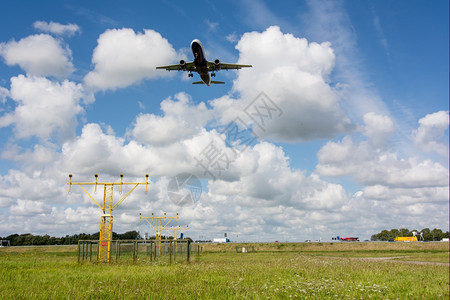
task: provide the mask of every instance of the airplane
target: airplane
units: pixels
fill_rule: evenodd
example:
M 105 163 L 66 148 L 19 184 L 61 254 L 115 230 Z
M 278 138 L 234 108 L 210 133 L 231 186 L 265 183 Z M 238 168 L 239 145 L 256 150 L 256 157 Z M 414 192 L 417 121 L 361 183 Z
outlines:
M 215 77 L 215 72 L 220 70 L 224 70 L 239 69 L 246 67 L 252 67 L 252 65 L 231 64 L 227 63 L 222 63 L 218 58 L 213 62 L 208 61 L 205 57 L 202 43 L 198 39 L 194 39 L 190 46 L 194 56 L 194 61 L 190 62 L 186 62 L 181 59 L 179 64 L 156 67 L 156 69 L 164 69 L 168 71 L 189 71 L 188 77 L 193 77 L 192 72 L 197 72 L 202 80 L 202 81 L 193 82 L 193 84 L 206 84 L 208 87 L 212 84 L 224 84 L 224 82 L 211 80 L 211 77 Z

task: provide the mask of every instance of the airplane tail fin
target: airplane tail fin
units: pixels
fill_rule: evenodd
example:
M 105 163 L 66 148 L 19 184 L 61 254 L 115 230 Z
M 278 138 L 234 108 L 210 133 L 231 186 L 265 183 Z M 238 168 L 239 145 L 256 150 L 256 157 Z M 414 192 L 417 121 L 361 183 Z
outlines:
M 211 84 L 223 84 L 226 82 L 216 81 L 211 81 Z M 194 82 L 191 84 L 206 84 L 202 81 L 196 81 L 198 82 Z

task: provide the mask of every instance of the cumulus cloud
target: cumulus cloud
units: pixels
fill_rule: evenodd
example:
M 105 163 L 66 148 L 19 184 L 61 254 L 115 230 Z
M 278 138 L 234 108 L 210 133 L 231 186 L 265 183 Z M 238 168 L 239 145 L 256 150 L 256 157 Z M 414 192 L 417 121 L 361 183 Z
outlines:
M 12 144 L 6 146 L 1 154 L 1 158 L 19 162 L 24 165 L 32 169 L 36 168 L 40 166 L 43 167 L 52 163 L 55 158 L 58 157 L 58 148 L 54 145 L 49 144 L 45 145 L 35 144 L 32 149 L 23 149 L 17 145 Z
M 176 57 L 176 52 L 166 39 L 161 36 L 158 32 L 151 30 L 146 30 L 142 33 L 136 33 L 131 29 L 124 28 L 122 29 L 113 29 L 105 31 L 98 39 L 98 44 L 93 53 L 92 62 L 95 68 L 85 76 L 84 81 L 86 85 L 96 90 L 102 90 L 123 88 L 139 82 L 144 79 L 154 78 L 160 76 L 167 76 L 166 72 L 154 69 L 161 64 L 168 64 L 174 61 Z
M 394 187 L 426 187 L 447 186 L 448 182 L 448 170 L 440 164 L 429 160 L 419 161 L 413 158 L 407 159 L 399 159 L 396 153 L 382 150 L 378 148 L 374 148 L 371 143 L 365 142 L 355 143 L 350 137 L 346 137 L 340 142 L 329 142 L 321 148 L 318 154 L 319 163 L 316 167 L 316 171 L 323 176 L 351 176 L 356 179 L 359 183 L 366 185 L 384 185 Z
M 130 142 L 127 146 L 122 138 L 118 138 L 113 135 L 104 133 L 98 124 L 87 124 L 83 127 L 81 135 L 76 139 L 65 143 L 62 148 L 63 161 L 65 165 L 64 169 L 69 170 L 74 173 L 89 174 L 98 173 L 100 170 L 108 174 L 119 174 L 124 172 L 124 165 L 133 165 L 135 166 L 142 165 L 142 160 L 146 160 L 147 155 L 143 155 L 141 146 L 134 142 Z M 146 173 L 146 170 L 138 169 L 133 172 Z
M 142 114 L 137 117 L 134 127 L 131 134 L 139 141 L 147 144 L 158 145 L 166 145 L 181 140 L 190 138 L 204 127 L 212 115 L 203 102 L 195 106 L 190 96 L 184 93 L 178 93 L 173 98 L 169 97 L 161 102 L 161 106 L 164 116 L 160 116 L 153 114 Z
M 363 118 L 365 125 L 364 134 L 371 140 L 375 147 L 381 147 L 387 143 L 389 136 L 393 133 L 394 129 L 393 122 L 390 117 L 377 114 L 373 112 L 371 112 L 364 115 Z
M 8 222 L 0 224 L 0 229 L 2 232 L 21 233 L 29 232 L 35 234 L 49 234 L 53 236 L 64 236 L 70 233 L 92 233 L 99 230 L 100 211 L 97 207 L 89 206 L 80 206 L 75 209 L 69 208 L 65 209 L 61 208 L 53 207 L 40 203 L 26 203 L 21 202 L 14 205 L 14 210 L 25 213 L 17 214 L 11 214 Z M 26 213 L 27 209 L 27 205 L 31 206 L 36 205 L 35 209 L 31 208 L 32 213 Z
M 57 35 L 66 35 L 71 36 L 78 32 L 80 32 L 80 29 L 78 25 L 74 24 L 69 24 L 65 25 L 55 22 L 54 22 L 37 21 L 33 23 L 33 27 L 38 30 L 45 32 L 51 33 Z
M 343 187 L 337 184 L 331 184 L 324 181 L 317 175 L 306 176 L 302 171 L 290 169 L 288 158 L 284 153 L 281 148 L 266 142 L 255 145 L 252 149 L 245 152 L 247 156 L 245 160 L 241 162 L 243 164 L 253 160 L 254 161 L 252 170 L 247 173 L 241 173 L 238 180 L 232 181 L 225 181 L 221 180 L 210 182 L 209 190 L 213 194 L 218 197 L 222 195 L 230 197 L 237 197 L 236 202 L 243 207 L 273 207 L 279 206 L 292 207 L 296 209 L 305 210 L 324 209 L 328 210 L 337 209 L 347 202 L 347 196 Z M 241 170 L 241 165 L 236 167 Z
M 17 138 L 28 138 L 35 136 L 44 139 L 50 139 L 55 132 L 62 139 L 73 137 L 75 133 L 75 128 L 77 123 L 76 116 L 84 111 L 79 103 L 83 95 L 83 89 L 81 85 L 66 80 L 61 83 L 54 82 L 42 77 L 28 77 L 21 75 L 11 78 L 11 84 L 10 97 L 15 101 L 17 105 L 14 111 L 0 116 L 0 127 L 13 125 L 15 134 Z
M 18 199 L 16 204 L 10 207 L 10 212 L 15 215 L 18 216 L 31 216 L 36 214 L 40 214 L 47 213 L 50 209 L 50 207 L 43 202 L 42 201 L 38 201 L 22 200 Z
M 340 142 L 329 141 L 318 152 L 318 164 L 315 171 L 320 175 L 338 177 L 350 176 L 363 186 L 363 197 L 374 200 L 380 200 L 399 205 L 412 205 L 425 202 L 432 202 L 449 201 L 445 191 L 448 190 L 448 169 L 441 164 L 428 159 L 422 160 L 416 157 L 401 158 L 381 141 L 385 140 L 387 133 L 391 132 L 392 128 L 391 122 L 388 118 L 373 114 L 369 114 L 364 117 L 366 124 L 362 131 L 367 135 L 367 140 L 355 141 L 349 136 L 344 137 Z
M 53 203 L 58 202 L 59 193 L 65 188 L 59 185 L 58 181 L 55 177 L 55 173 L 51 174 L 41 171 L 32 170 L 30 174 L 16 170 L 9 170 L 7 174 L 0 176 L 0 197 L 4 199 L 8 199 L 15 202 L 18 198 L 24 201 L 41 201 L 42 199 L 46 199 L 47 203 Z M 30 202 L 22 202 L 23 205 L 18 205 L 18 207 L 24 207 L 24 205 Z
M 448 111 L 441 111 L 426 115 L 425 117 L 419 120 L 419 127 L 417 130 L 413 130 L 412 134 L 415 144 L 421 149 L 426 152 L 435 152 L 443 156 L 448 156 L 448 136 L 445 140 L 445 133 L 448 132 L 449 124 L 449 116 Z
M 214 100 L 212 104 L 223 116 L 223 122 L 229 122 L 241 111 L 251 104 L 260 92 L 264 92 L 279 108 L 283 115 L 275 121 L 268 123 L 260 133 L 262 137 L 267 137 L 277 141 L 305 141 L 320 138 L 332 137 L 336 134 L 349 131 L 352 127 L 348 119 L 339 106 L 339 95 L 327 82 L 334 65 L 335 56 L 330 44 L 326 42 L 320 44 L 296 37 L 291 34 L 282 33 L 279 27 L 273 26 L 262 32 L 250 32 L 243 35 L 236 47 L 239 51 L 239 63 L 252 64 L 253 68 L 240 71 L 233 85 L 234 91 L 239 92 L 242 97 L 236 101 L 230 101 L 229 97 L 224 97 Z M 224 104 L 224 102 L 232 104 L 234 108 Z M 263 110 L 263 114 L 269 113 Z
M 419 159 L 418 157 L 400 158 L 387 141 L 393 129 L 392 121 L 388 117 L 377 114 L 371 113 L 364 116 L 365 124 L 360 130 L 366 138 L 359 139 L 355 136 L 346 136 L 339 141 L 329 141 L 318 152 L 318 162 L 315 172 L 325 177 L 344 178 L 351 178 L 361 186 L 361 190 L 355 193 L 348 205 L 344 205 L 341 216 L 348 215 L 357 216 L 358 220 L 353 220 L 370 228 L 386 228 L 386 224 L 393 224 L 390 226 L 399 226 L 400 222 L 406 227 L 440 227 L 439 223 L 448 218 L 444 212 L 449 208 L 443 209 L 448 203 L 448 189 L 449 171 L 445 166 L 429 159 Z M 429 214 L 436 222 L 436 226 L 431 224 L 423 216 Z
M 104 133 L 98 124 L 91 123 L 84 126 L 81 135 L 75 140 L 66 142 L 62 148 L 63 160 L 63 169 L 83 174 L 90 174 L 97 173 L 101 171 L 107 174 L 115 174 L 126 173 L 138 176 L 147 173 L 154 177 L 167 176 L 173 176 L 180 173 L 187 172 L 200 175 L 202 170 L 195 167 L 196 162 L 193 157 L 199 153 L 211 140 L 222 141 L 217 134 L 208 132 L 205 129 L 188 139 L 178 141 L 172 144 L 167 144 L 163 147 L 160 145 L 155 146 L 149 145 L 144 145 L 134 140 L 128 142 L 124 139 L 111 134 Z
M 75 70 L 72 63 L 71 50 L 60 41 L 47 34 L 40 34 L 26 37 L 17 42 L 13 40 L 6 43 L 0 43 L 0 54 L 4 59 L 6 64 L 11 66 L 18 65 L 30 76 L 54 76 L 60 78 L 65 78 Z

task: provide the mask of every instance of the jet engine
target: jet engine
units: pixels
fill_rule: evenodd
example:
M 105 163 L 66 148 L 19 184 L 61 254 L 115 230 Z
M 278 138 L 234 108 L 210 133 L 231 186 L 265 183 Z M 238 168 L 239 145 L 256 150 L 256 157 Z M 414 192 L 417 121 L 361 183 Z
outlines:
M 184 60 L 180 60 L 180 62 L 179 62 L 181 70 L 186 71 L 186 62 Z
M 217 58 L 214 62 L 214 66 L 216 71 L 219 71 L 221 69 L 220 60 L 218 59 Z

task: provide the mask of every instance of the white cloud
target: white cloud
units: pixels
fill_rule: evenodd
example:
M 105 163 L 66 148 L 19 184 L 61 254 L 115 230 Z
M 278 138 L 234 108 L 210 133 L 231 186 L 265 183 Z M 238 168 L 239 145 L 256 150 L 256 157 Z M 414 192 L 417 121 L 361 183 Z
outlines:
M 404 205 L 405 207 L 412 205 L 434 203 L 448 203 L 448 188 L 444 187 L 414 188 L 416 189 L 404 188 L 388 188 L 387 186 L 377 185 L 373 186 L 368 186 L 363 189 L 363 196 L 368 199 L 384 201 L 393 205 Z
M 69 24 L 65 25 L 55 22 L 53 22 L 37 21 L 33 23 L 33 27 L 43 32 L 48 32 L 57 35 L 66 35 L 71 36 L 78 32 L 80 32 L 80 29 L 78 25 L 74 24 Z
M 61 42 L 49 35 L 45 34 L 39 34 L 26 37 L 16 42 L 15 40 L 5 43 L 0 43 L 0 54 L 4 59 L 7 65 L 19 65 L 29 76 L 53 76 L 61 78 L 64 78 L 71 74 L 74 70 L 71 60 L 71 50 L 63 45 Z
M 13 113 L 6 114 L 0 117 L 0 127 L 14 125 L 14 131 L 17 138 L 28 138 L 35 136 L 44 139 L 50 139 L 55 132 L 62 139 L 73 137 L 77 123 L 76 116 L 84 111 L 79 104 L 80 100 L 83 96 L 83 89 L 81 85 L 66 80 L 61 83 L 53 82 L 45 78 L 39 77 L 27 77 L 21 75 L 11 78 L 11 84 L 10 97 L 18 104 Z
M 147 159 L 143 155 L 141 146 L 134 142 L 125 145 L 123 139 L 108 134 L 104 134 L 98 124 L 87 124 L 83 127 L 81 135 L 75 140 L 66 142 L 63 146 L 62 150 L 64 169 L 68 170 L 72 173 L 91 174 L 102 172 L 108 174 L 119 174 L 130 168 L 125 168 L 126 165 L 132 165 L 136 166 L 144 164 Z M 145 174 L 147 172 L 141 168 L 135 168 L 133 172 Z
M 138 100 L 138 105 L 141 110 L 145 110 L 146 108 L 145 104 L 143 102 L 139 101 Z
M 419 120 L 419 127 L 417 130 L 413 130 L 412 134 L 415 144 L 421 149 L 426 152 L 435 152 L 443 156 L 448 156 L 448 135 L 445 139 L 445 133 L 448 132 L 449 126 L 449 116 L 448 111 L 441 111 L 426 115 L 425 117 Z
M 234 181 L 227 181 L 219 180 L 210 182 L 209 187 L 210 193 L 216 197 L 224 196 L 233 198 L 237 196 L 236 203 L 243 207 L 257 208 L 268 207 L 276 207 L 280 205 L 306 211 L 317 209 L 323 209 L 330 210 L 337 209 L 347 202 L 347 196 L 342 186 L 328 183 L 322 180 L 316 175 L 307 176 L 298 170 L 292 170 L 289 165 L 288 158 L 283 152 L 281 148 L 269 143 L 263 142 L 244 152 L 247 157 L 242 163 L 249 163 L 255 166 L 247 173 L 241 173 L 238 180 Z M 234 166 L 234 161 L 232 168 L 241 169 L 241 165 Z
M 158 145 L 176 142 L 177 141 L 191 136 L 197 131 L 190 124 L 186 123 L 185 124 L 181 121 L 172 116 L 161 117 L 151 114 L 145 114 L 143 115 L 139 115 L 136 120 L 136 124 L 133 130 L 133 136 L 144 143 Z
M 59 201 L 58 197 L 61 191 L 66 189 L 64 187 L 60 186 L 57 178 L 59 174 L 48 174 L 43 170 L 37 170 L 33 169 L 30 174 L 20 171 L 14 170 L 10 170 L 6 175 L 0 176 L 0 198 L 7 199 L 16 202 L 17 199 L 23 200 L 22 205 L 18 205 L 18 207 L 24 207 L 24 205 L 30 203 L 26 201 L 42 201 L 42 199 L 46 199 L 46 203 L 54 203 Z
M 386 135 L 392 131 L 392 123 L 389 118 L 373 114 L 367 114 L 364 118 L 366 125 L 362 131 L 367 135 L 367 139 L 356 142 L 349 136 L 344 137 L 341 141 L 336 142 L 330 141 L 323 146 L 318 153 L 318 164 L 315 171 L 322 176 L 344 177 L 349 175 L 363 187 L 362 197 L 375 201 L 385 201 L 395 206 L 409 206 L 427 202 L 431 203 L 448 202 L 448 169 L 441 164 L 428 159 L 422 160 L 416 157 L 402 159 L 385 143 Z
M 219 23 L 217 22 L 213 22 L 207 19 L 203 22 L 207 25 L 208 31 L 215 32 L 216 32 L 219 25 Z
M 238 35 L 234 32 L 226 36 L 226 40 L 232 43 L 234 43 L 238 41 L 239 39 Z
M 380 22 L 380 19 L 376 13 L 374 8 L 372 6 L 373 24 L 378 38 L 385 51 L 387 56 L 389 57 L 390 56 L 389 51 L 389 44 L 383 29 Z
M 83 233 L 91 233 L 98 232 L 101 211 L 97 208 L 92 206 L 86 207 L 79 207 L 75 209 L 70 208 L 64 209 L 50 206 L 40 203 L 22 203 L 14 204 L 14 210 L 21 214 L 11 214 L 7 222 L 0 225 L 0 231 L 4 232 L 17 233 L 48 234 L 52 236 L 64 236 L 68 234 Z M 31 208 L 32 213 L 27 214 L 28 208 Z M 37 207 L 33 209 L 33 205 Z
M 4 104 L 6 101 L 7 97 L 9 97 L 10 93 L 9 95 L 9 90 L 5 88 L 1 87 L 0 88 L 0 103 Z M 0 110 L 1 112 L 1 108 Z
M 136 33 L 131 29 L 124 28 L 122 29 L 113 29 L 105 31 L 98 39 L 98 44 L 93 53 L 92 62 L 94 65 L 94 70 L 88 73 L 84 79 L 85 84 L 95 90 L 102 90 L 123 88 L 139 82 L 144 79 L 154 78 L 160 76 L 167 76 L 166 72 L 160 70 L 156 70 L 156 66 L 172 63 L 176 58 L 176 52 L 166 39 L 161 36 L 158 32 L 151 30 L 144 30 L 144 33 Z
M 386 116 L 382 116 L 372 112 L 364 115 L 363 119 L 366 125 L 364 132 L 367 137 L 371 140 L 375 147 L 383 147 L 388 141 L 388 137 L 392 134 L 394 130 L 394 126 L 392 121 L 390 117 Z
M 63 146 L 62 150 L 63 156 L 63 169 L 68 170 L 73 173 L 88 174 L 92 174 L 101 172 L 112 175 L 116 174 L 125 173 L 138 176 L 148 173 L 153 177 L 166 176 L 173 176 L 179 173 L 186 172 L 195 172 L 195 161 L 192 153 L 200 153 L 199 145 L 206 144 L 211 138 L 211 134 L 203 131 L 190 139 L 161 147 L 145 146 L 133 140 L 127 143 L 124 139 L 103 132 L 98 124 L 88 124 L 83 127 L 81 136 L 75 140 L 66 142 Z
M 35 144 L 32 150 L 28 149 L 22 150 L 19 146 L 15 145 L 7 145 L 3 150 L 1 154 L 1 159 L 8 159 L 13 161 L 17 161 L 29 168 L 34 169 L 39 167 L 39 166 L 43 167 L 47 165 L 51 165 L 55 158 L 59 156 L 57 149 L 55 145 L 45 145 Z
M 161 102 L 161 109 L 164 113 L 164 117 L 152 114 L 142 114 L 137 117 L 135 125 L 132 131 L 133 136 L 139 141 L 147 144 L 158 145 L 166 145 L 177 141 L 191 138 L 195 134 L 199 133 L 203 127 L 211 117 L 211 112 L 208 110 L 203 102 L 196 106 L 194 106 L 189 95 L 183 93 L 179 93 L 172 98 L 167 98 Z
M 446 186 L 448 183 L 448 170 L 440 164 L 429 160 L 419 161 L 414 158 L 406 159 L 399 159 L 395 153 L 376 148 L 369 142 L 362 141 L 358 144 L 354 143 L 350 137 L 346 137 L 340 142 L 328 142 L 318 153 L 319 162 L 315 170 L 323 176 L 351 176 L 360 183 L 366 185 L 384 185 L 392 187 L 433 187 Z
M 268 138 L 278 141 L 302 141 L 330 137 L 338 133 L 346 132 L 352 128 L 346 116 L 339 106 L 339 95 L 327 82 L 334 65 L 335 56 L 330 43 L 310 43 L 305 39 L 282 33 L 279 27 L 273 26 L 262 32 L 250 32 L 243 35 L 236 47 L 240 53 L 238 63 L 252 64 L 253 68 L 239 71 L 237 78 L 233 84 L 233 89 L 241 94 L 241 98 L 236 101 L 231 101 L 227 96 L 217 99 L 211 103 L 223 116 L 222 121 L 226 123 L 231 121 L 242 112 L 262 90 L 280 109 L 282 113 L 277 120 L 266 123 L 264 130 L 258 133 L 261 137 Z M 268 114 L 263 108 L 262 113 Z
M 38 201 L 22 200 L 18 199 L 20 200 L 17 200 L 16 204 L 11 206 L 10 208 L 10 212 L 15 215 L 18 216 L 32 216 L 36 214 L 41 214 L 48 213 L 50 209 L 50 207 L 43 202 L 42 201 Z

